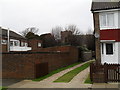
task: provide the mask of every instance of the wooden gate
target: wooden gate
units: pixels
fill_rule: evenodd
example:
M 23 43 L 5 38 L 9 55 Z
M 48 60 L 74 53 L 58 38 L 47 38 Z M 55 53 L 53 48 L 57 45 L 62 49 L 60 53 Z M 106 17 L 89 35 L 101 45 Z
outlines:
M 46 62 L 44 63 L 40 63 L 35 65 L 35 78 L 39 78 L 40 77 L 48 74 L 48 63 Z
M 106 78 L 107 82 L 120 82 L 120 65 L 118 64 L 106 64 L 105 67 L 105 71 L 106 77 L 107 79 Z

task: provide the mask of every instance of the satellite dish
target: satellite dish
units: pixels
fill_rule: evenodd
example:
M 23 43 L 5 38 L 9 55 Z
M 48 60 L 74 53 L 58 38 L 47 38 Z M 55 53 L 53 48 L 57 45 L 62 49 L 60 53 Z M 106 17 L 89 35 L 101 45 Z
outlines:
M 101 36 L 97 33 L 94 34 L 95 38 L 99 38 Z

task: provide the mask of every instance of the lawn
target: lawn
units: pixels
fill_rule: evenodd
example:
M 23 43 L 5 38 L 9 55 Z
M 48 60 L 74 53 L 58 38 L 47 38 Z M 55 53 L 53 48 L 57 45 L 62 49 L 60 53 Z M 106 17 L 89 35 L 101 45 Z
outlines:
M 90 74 L 89 74 L 84 83 L 87 84 L 92 84 L 92 82 L 90 78 Z
M 53 82 L 61 82 L 68 83 L 69 82 L 79 73 L 90 66 L 90 62 L 91 63 L 94 61 L 91 61 L 87 62 L 81 66 L 76 68 L 73 70 L 72 70 L 69 72 L 60 77 L 56 80 Z
M 7 90 L 9 88 L 5 87 L 0 86 L 0 90 Z
M 48 74 L 44 76 L 33 80 L 34 81 L 40 81 L 49 77 L 59 72 L 72 67 L 77 65 L 83 62 L 78 62 L 76 63 L 75 63 L 71 65 L 61 68 L 51 72 L 51 73 Z

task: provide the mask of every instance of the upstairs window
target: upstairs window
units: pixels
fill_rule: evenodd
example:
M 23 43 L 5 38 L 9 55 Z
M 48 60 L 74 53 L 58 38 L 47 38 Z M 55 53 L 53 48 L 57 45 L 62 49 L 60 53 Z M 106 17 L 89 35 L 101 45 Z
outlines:
M 106 53 L 107 55 L 112 54 L 113 54 L 113 44 L 111 43 L 106 43 Z
M 19 42 L 18 41 L 14 41 L 14 46 L 19 46 Z
M 103 27 L 110 27 L 114 26 L 114 13 L 102 13 L 104 14 L 100 14 L 100 26 Z
M 10 41 L 10 46 L 14 46 L 14 42 L 12 41 Z
M 28 43 L 25 43 L 26 48 L 28 45 Z
M 42 46 L 41 43 L 38 43 L 38 47 L 41 47 Z

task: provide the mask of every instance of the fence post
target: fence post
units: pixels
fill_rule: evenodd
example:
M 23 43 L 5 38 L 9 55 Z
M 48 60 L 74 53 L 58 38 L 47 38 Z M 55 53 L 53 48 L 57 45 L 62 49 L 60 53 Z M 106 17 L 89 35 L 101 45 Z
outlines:
M 107 67 L 107 63 L 104 63 L 104 79 L 106 84 L 108 81 L 108 75 L 107 72 L 108 74 Z

